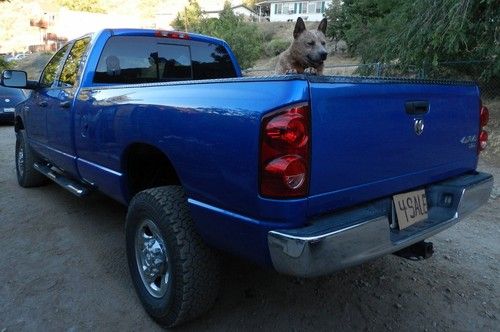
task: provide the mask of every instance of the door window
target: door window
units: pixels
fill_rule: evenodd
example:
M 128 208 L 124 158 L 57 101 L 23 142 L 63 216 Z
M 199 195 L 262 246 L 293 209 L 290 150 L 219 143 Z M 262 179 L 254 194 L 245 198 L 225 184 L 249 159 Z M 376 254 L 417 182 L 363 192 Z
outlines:
M 45 68 L 40 80 L 40 82 L 43 87 L 51 87 L 54 83 L 59 65 L 64 57 L 69 45 L 65 45 L 54 55 Z
M 75 86 L 78 72 L 81 67 L 82 59 L 85 52 L 90 41 L 90 38 L 83 38 L 75 42 L 69 54 L 65 63 L 59 79 L 59 86 L 64 87 L 71 87 Z

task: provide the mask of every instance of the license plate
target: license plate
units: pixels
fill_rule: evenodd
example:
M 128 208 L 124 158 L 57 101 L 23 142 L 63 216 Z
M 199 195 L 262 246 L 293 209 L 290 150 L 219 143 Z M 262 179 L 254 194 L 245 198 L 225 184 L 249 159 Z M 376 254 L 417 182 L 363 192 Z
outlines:
M 4 108 L 3 110 L 5 113 L 10 112 L 14 112 L 15 110 L 15 108 Z
M 400 230 L 404 229 L 412 225 L 428 218 L 428 207 L 426 197 L 425 190 L 420 190 L 396 195 L 393 196 L 393 202 L 396 213 L 398 224 Z

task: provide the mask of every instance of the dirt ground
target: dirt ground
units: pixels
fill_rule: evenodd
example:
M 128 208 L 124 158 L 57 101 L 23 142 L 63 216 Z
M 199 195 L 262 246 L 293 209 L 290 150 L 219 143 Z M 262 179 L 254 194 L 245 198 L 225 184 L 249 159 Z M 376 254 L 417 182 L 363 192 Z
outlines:
M 434 243 L 436 254 L 426 261 L 413 262 L 390 255 L 331 276 L 306 280 L 291 278 L 235 260 L 229 260 L 224 268 L 223 287 L 214 308 L 195 322 L 183 326 L 178 330 L 284 330 L 288 331 L 319 330 L 337 331 L 364 330 L 430 331 L 439 330 L 468 331 L 475 330 L 500 331 L 500 212 L 500 189 L 498 181 L 488 204 L 459 224 L 430 239 Z M 13 158 L 14 150 L 14 132 L 12 126 L 0 126 L 0 291 L 0 332 L 24 330 L 71 330 L 160 330 L 145 313 L 134 292 L 127 268 L 124 244 L 124 226 L 125 208 L 103 195 L 95 194 L 80 200 L 54 184 L 42 188 L 22 189 L 17 185 Z M 500 155 L 494 146 L 480 164 L 480 169 L 493 173 L 500 180 Z

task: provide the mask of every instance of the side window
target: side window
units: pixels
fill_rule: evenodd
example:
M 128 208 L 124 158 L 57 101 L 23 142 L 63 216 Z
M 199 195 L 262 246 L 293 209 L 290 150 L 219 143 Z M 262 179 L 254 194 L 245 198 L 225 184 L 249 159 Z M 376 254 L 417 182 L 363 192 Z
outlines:
M 66 45 L 58 51 L 49 62 L 46 66 L 40 80 L 41 85 L 45 87 L 50 87 L 53 85 L 57 72 L 59 65 L 65 54 L 67 50 L 69 45 Z
M 90 41 L 90 38 L 83 38 L 75 42 L 69 54 L 65 63 L 59 79 L 59 86 L 66 87 L 72 87 L 75 85 L 77 76 L 80 66 L 82 58 L 85 52 Z
M 233 64 L 225 48 L 217 45 L 194 41 L 177 41 L 164 38 L 125 36 L 116 36 L 109 39 L 100 57 L 93 81 L 97 83 L 134 84 L 140 83 L 178 81 L 183 80 L 234 77 L 236 76 Z

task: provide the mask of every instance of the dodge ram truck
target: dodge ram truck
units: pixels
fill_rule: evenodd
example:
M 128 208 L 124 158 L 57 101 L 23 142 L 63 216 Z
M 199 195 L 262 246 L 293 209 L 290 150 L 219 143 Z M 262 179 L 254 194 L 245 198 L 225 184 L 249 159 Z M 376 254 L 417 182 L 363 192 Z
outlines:
M 163 326 L 174 326 L 198 316 L 212 306 L 218 292 L 220 255 L 224 251 L 292 276 L 311 277 L 328 274 L 392 252 L 408 258 L 424 258 L 432 255 L 432 245 L 424 240 L 454 224 L 486 202 L 492 189 L 493 176 L 476 171 L 480 151 L 486 147 L 488 137 L 483 128 L 488 123 L 488 109 L 481 104 L 479 88 L 471 82 L 295 75 L 244 78 L 234 55 L 225 41 L 205 36 L 171 31 L 108 29 L 71 41 L 52 56 L 37 81 L 28 81 L 25 71 L 3 71 L 1 85 L 31 90 L 28 99 L 15 107 L 15 160 L 18 183 L 23 187 L 41 186 L 52 180 L 80 198 L 97 190 L 128 206 L 125 227 L 128 264 L 134 287 L 147 312 Z

